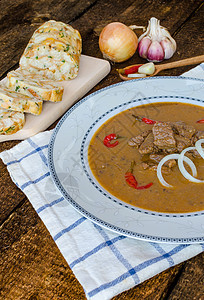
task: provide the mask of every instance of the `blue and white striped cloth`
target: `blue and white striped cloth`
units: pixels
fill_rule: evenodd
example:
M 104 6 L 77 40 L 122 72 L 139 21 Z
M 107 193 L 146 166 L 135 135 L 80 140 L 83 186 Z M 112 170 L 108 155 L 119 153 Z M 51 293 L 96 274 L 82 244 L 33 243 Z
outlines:
M 13 148 L 7 151 L 0 153 L 0 157 L 7 166 L 10 175 L 15 184 L 23 191 L 46 226 L 58 247 L 72 270 L 84 289 L 87 299 L 98 300 L 103 300 L 110 299 L 116 295 L 140 283 L 170 267 L 186 260 L 200 253 L 204 250 L 204 244 L 191 245 L 167 244 L 163 244 L 141 241 L 123 236 L 105 229 L 93 223 L 78 213 L 62 196 L 55 186 L 51 178 L 48 167 L 47 159 L 48 145 L 52 131 L 46 131 L 24 141 Z M 204 70 L 203 65 L 201 65 L 185 74 L 194 77 L 204 78 Z M 202 77 L 199 76 L 203 73 Z

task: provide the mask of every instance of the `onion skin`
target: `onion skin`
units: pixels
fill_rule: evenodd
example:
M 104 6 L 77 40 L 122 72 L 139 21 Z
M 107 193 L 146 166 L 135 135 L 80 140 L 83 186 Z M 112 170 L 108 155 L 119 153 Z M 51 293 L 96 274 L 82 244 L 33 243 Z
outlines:
M 104 27 L 100 34 L 99 39 L 99 47 L 105 59 L 108 59 L 114 62 L 122 62 L 127 60 L 133 56 L 136 51 L 138 44 L 138 39 L 135 33 L 127 26 L 122 23 L 118 22 L 113 22 Z

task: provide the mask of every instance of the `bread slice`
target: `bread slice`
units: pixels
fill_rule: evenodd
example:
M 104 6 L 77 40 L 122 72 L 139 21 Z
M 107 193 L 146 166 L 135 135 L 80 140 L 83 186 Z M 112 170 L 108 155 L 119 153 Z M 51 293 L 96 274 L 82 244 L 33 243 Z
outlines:
M 25 118 L 24 113 L 20 112 L 12 111 L 1 108 L 0 109 L 0 134 L 9 135 L 9 134 L 13 134 L 19 130 L 22 129 L 25 123 Z
M 10 90 L 15 91 L 28 96 L 33 96 L 40 100 L 42 100 L 54 102 L 58 102 L 62 100 L 63 93 L 63 89 L 64 90 L 62 86 L 56 82 L 49 80 L 39 75 L 32 74 L 24 70 L 15 70 L 17 71 L 12 71 L 7 74 L 7 81 L 6 85 Z
M 29 71 L 30 73 L 42 75 L 52 80 L 60 81 L 73 79 L 77 76 L 79 69 L 79 65 L 80 57 L 82 49 L 82 40 L 79 32 L 71 26 L 61 22 L 57 22 L 53 20 L 50 20 L 41 25 L 34 33 L 29 42 L 23 54 L 20 59 L 20 68 Z
M 25 95 L 23 95 L 17 92 L 12 91 L 3 86 L 0 86 L 0 107 L 9 110 L 31 113 L 32 114 L 37 115 L 41 114 L 43 101 L 39 100 L 34 97 L 30 97 Z

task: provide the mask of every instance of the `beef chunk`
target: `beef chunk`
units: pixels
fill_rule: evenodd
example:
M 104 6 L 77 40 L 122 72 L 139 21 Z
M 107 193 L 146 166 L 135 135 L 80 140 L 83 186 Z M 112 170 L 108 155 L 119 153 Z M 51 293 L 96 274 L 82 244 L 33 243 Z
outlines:
M 128 145 L 130 146 L 139 148 L 139 147 L 143 142 L 144 140 L 151 131 L 152 130 L 148 130 L 148 131 L 143 132 L 140 134 L 128 140 Z
M 198 141 L 200 139 L 204 139 L 204 131 L 197 131 L 193 137 L 192 138 L 192 144 L 195 144 L 197 140 Z
M 173 130 L 170 124 L 166 122 L 157 122 L 159 123 L 155 123 L 152 129 L 154 137 L 154 143 L 158 148 L 163 149 L 175 148 L 176 144 L 173 133 Z
M 189 152 L 190 156 L 191 154 L 193 158 L 197 158 L 195 157 L 200 158 L 201 157 L 199 153 L 198 153 L 196 149 L 192 149 L 194 150 L 190 150 Z
M 156 171 L 157 169 L 157 165 L 156 165 L 149 161 L 145 162 L 142 162 L 141 167 L 145 170 L 149 169 L 148 170 Z
M 198 131 L 195 136 L 199 139 L 204 139 L 204 131 Z
M 172 169 L 175 165 L 176 167 L 176 160 L 172 159 L 171 159 L 164 163 L 164 166 L 166 166 L 170 169 Z
M 173 123 L 174 130 L 176 130 L 179 135 L 189 139 L 191 139 L 194 134 L 195 134 L 196 130 L 193 126 L 185 124 L 184 122 L 180 121 L 176 122 Z
M 183 149 L 184 149 L 192 145 L 192 140 L 188 138 L 175 134 L 174 136 L 176 141 L 177 147 L 177 149 L 179 153 L 183 151 Z
M 159 164 L 159 162 L 167 155 L 161 154 L 150 154 L 149 159 L 153 162 L 157 164 Z M 164 165 L 171 169 L 172 168 L 176 165 L 176 160 L 172 159 L 168 160 L 168 161 L 164 163 Z
M 167 155 L 161 154 L 150 154 L 149 157 L 150 161 L 150 165 L 152 163 L 156 164 L 160 164 L 158 163 Z M 171 169 L 176 165 L 176 160 L 172 159 L 168 160 L 168 161 L 163 164 Z M 146 163 L 148 163 L 147 161 Z
M 148 163 L 142 162 L 142 164 L 141 165 L 144 170 L 148 169 L 150 167 Z
M 164 154 L 160 154 L 154 153 L 156 154 L 151 154 L 149 155 L 149 159 L 153 162 L 157 164 L 159 164 L 159 162 L 166 156 Z
M 148 169 L 151 170 L 155 170 L 156 172 L 157 168 L 159 162 L 155 163 L 156 162 L 152 162 L 152 160 L 148 160 L 150 161 L 142 162 L 142 164 L 141 165 L 144 170 Z M 174 166 L 176 166 L 176 160 L 172 159 L 168 161 L 162 166 L 162 172 L 164 168 L 169 174 L 169 172 Z
M 144 155 L 145 154 L 152 153 L 154 150 L 154 139 L 153 134 L 151 131 L 147 136 L 144 141 L 139 148 L 139 150 L 140 154 Z
M 164 149 L 163 148 L 162 153 L 168 154 L 177 153 L 178 151 L 176 146 L 175 148 L 170 148 Z

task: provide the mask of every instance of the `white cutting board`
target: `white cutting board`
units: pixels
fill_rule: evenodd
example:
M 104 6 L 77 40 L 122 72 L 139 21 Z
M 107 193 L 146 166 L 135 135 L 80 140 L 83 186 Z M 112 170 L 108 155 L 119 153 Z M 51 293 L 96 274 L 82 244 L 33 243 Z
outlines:
M 9 135 L 0 135 L 0 142 L 11 140 L 22 140 L 32 136 L 40 132 L 45 130 L 60 117 L 75 103 L 81 98 L 100 81 L 109 73 L 111 68 L 109 62 L 105 60 L 83 55 L 82 54 L 80 62 L 80 66 L 78 75 L 75 79 L 68 81 L 63 81 L 62 84 L 64 87 L 64 91 L 62 101 L 57 103 L 47 102 L 44 101 L 43 106 L 42 113 L 37 116 L 26 113 L 25 114 L 26 121 L 24 127 L 16 133 Z M 7 79 L 3 79 L 4 82 Z

